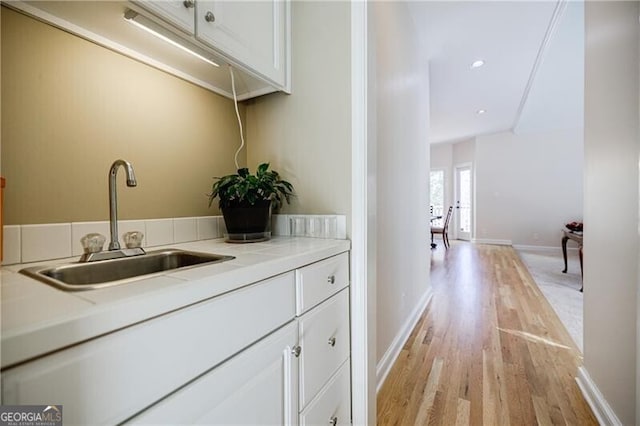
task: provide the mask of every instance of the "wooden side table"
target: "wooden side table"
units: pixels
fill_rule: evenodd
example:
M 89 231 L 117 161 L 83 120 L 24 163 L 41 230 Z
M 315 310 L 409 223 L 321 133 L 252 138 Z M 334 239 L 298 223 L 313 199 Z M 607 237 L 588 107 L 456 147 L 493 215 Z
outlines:
M 567 273 L 568 268 L 567 261 L 567 240 L 573 240 L 578 244 L 579 248 L 579 256 L 581 272 L 581 278 L 583 275 L 583 237 L 582 233 L 578 234 L 563 228 L 562 247 L 564 263 L 564 268 L 563 273 Z M 583 284 L 580 291 L 583 292 Z

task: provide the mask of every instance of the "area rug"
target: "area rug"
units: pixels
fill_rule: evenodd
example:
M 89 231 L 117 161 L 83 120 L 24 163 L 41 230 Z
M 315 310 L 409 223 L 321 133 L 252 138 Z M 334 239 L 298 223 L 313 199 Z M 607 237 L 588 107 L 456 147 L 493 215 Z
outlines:
M 565 268 L 561 251 L 554 252 L 527 250 L 517 250 L 518 253 L 541 291 L 555 311 L 581 352 L 583 351 L 583 293 L 579 292 L 581 285 L 580 265 L 577 253 L 570 252 L 568 256 L 568 270 L 567 274 L 560 272 Z

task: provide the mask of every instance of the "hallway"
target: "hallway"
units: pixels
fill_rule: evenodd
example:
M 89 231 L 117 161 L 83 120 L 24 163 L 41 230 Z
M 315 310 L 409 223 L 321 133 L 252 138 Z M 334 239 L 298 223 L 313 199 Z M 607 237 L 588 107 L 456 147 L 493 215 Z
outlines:
M 378 395 L 378 425 L 422 425 L 431 424 L 454 425 L 545 425 L 556 424 L 585 425 L 598 424 L 575 382 L 575 376 L 582 359 L 578 350 L 552 309 L 538 289 L 513 248 L 505 246 L 476 245 L 453 240 L 451 250 L 445 251 L 441 244 L 431 255 L 431 280 L 434 293 L 433 298 L 404 347 Z

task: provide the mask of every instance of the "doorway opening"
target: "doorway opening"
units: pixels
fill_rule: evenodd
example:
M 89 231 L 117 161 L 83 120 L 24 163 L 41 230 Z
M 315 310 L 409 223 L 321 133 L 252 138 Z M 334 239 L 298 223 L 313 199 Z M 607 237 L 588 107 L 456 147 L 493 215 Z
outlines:
M 470 241 L 472 233 L 472 202 L 473 180 L 471 163 L 455 166 L 455 210 L 454 214 L 455 226 L 455 238 L 461 240 Z

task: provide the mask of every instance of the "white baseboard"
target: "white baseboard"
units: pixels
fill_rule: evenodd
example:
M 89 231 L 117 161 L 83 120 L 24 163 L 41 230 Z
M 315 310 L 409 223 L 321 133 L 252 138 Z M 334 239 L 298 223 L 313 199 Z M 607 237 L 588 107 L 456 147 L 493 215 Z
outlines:
M 530 251 L 553 254 L 561 253 L 561 246 L 543 246 L 523 245 L 517 244 L 512 247 L 517 250 Z
M 500 245 L 505 245 L 509 246 L 513 244 L 511 240 L 491 239 L 479 239 L 475 238 L 477 239 L 472 239 L 472 243 L 479 244 Z
M 521 245 L 513 245 L 514 249 L 518 250 L 529 251 L 552 254 L 561 254 L 562 250 L 561 246 L 543 246 Z M 567 253 L 578 253 L 578 247 L 567 247 Z
M 622 426 L 621 422 L 617 417 L 615 413 L 612 409 L 591 378 L 584 366 L 581 366 L 578 371 L 578 376 L 576 377 L 576 381 L 585 399 L 591 408 L 600 425 L 605 426 Z
M 429 288 L 409 317 L 376 367 L 377 384 L 376 393 L 379 392 L 387 376 L 400 353 L 404 345 L 424 311 L 433 297 L 433 291 L 431 287 Z

